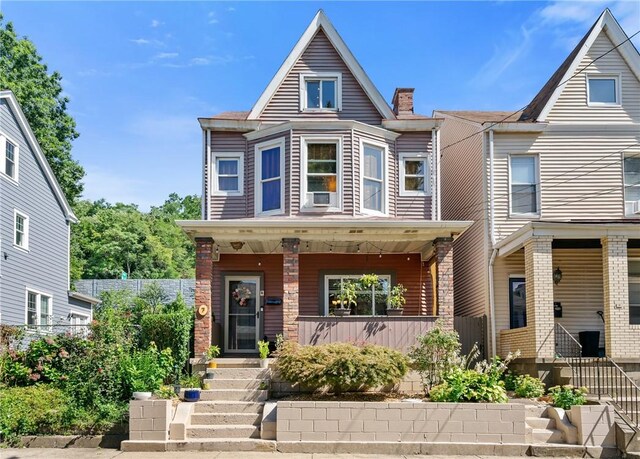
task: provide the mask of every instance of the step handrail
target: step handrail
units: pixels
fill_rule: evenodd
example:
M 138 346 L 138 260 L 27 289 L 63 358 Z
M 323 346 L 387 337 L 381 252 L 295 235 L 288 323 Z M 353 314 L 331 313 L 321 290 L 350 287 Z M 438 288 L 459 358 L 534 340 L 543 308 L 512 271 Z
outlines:
M 560 323 L 555 323 L 555 352 L 557 356 L 561 358 L 578 357 L 582 356 L 582 346 Z
M 620 416 L 633 428 L 640 432 L 640 388 L 632 378 L 609 356 L 584 359 L 579 368 L 579 386 L 587 387 L 588 393 L 598 396 L 599 401 L 604 397 L 610 399 L 612 404 Z

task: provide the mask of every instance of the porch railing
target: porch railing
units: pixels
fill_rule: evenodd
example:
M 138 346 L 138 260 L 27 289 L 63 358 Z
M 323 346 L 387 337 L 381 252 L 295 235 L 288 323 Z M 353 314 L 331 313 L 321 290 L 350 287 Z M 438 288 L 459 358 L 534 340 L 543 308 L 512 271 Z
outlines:
M 579 357 L 582 355 L 582 346 L 561 324 L 557 323 L 555 325 L 555 355 L 562 358 Z
M 348 316 L 344 317 L 324 316 L 301 316 L 298 318 L 299 344 L 306 344 L 317 345 L 338 342 L 345 342 L 368 343 L 382 345 L 406 352 L 416 343 L 416 338 L 433 328 L 438 317 L 434 316 Z

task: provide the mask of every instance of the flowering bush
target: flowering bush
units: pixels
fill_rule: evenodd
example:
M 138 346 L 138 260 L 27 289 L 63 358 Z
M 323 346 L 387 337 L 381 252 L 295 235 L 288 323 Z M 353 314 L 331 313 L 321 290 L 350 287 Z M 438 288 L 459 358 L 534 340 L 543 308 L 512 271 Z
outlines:
M 587 389 L 584 387 L 577 388 L 572 385 L 564 385 L 562 386 L 554 386 L 550 388 L 548 392 L 552 399 L 553 406 L 567 410 L 575 405 L 578 406 L 586 403 L 586 397 Z

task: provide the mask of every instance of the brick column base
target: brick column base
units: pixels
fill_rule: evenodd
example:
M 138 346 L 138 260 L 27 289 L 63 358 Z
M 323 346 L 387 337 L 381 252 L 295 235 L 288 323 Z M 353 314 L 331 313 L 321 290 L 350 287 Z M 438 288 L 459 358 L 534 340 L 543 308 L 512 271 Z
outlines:
M 436 238 L 434 242 L 436 262 L 436 288 L 437 314 L 443 322 L 443 326 L 448 330 L 453 330 L 454 326 L 454 302 L 453 257 L 453 238 Z
M 202 356 L 207 350 L 211 344 L 212 326 L 212 314 L 211 309 L 213 266 L 213 239 L 209 238 L 196 238 L 196 276 L 195 299 L 194 350 L 194 357 Z M 206 307 L 206 312 L 202 313 L 203 308 Z
M 286 238 L 282 240 L 283 254 L 283 289 L 284 293 L 283 298 L 283 334 L 284 338 L 289 340 L 298 341 L 298 325 L 297 320 L 299 313 L 299 254 L 298 252 L 300 240 L 297 238 Z
M 628 238 L 621 236 L 611 236 L 602 238 L 602 251 L 605 325 L 605 346 L 607 355 L 613 358 L 638 358 L 638 332 L 634 334 L 631 328 L 629 319 L 628 262 L 627 246 Z
M 554 290 L 553 277 L 552 242 L 554 238 L 547 236 L 533 236 L 524 244 L 525 258 L 526 296 L 526 318 L 529 331 L 529 338 L 535 342 L 535 355 L 520 355 L 524 357 L 553 358 L 555 354 L 555 343 L 553 301 Z

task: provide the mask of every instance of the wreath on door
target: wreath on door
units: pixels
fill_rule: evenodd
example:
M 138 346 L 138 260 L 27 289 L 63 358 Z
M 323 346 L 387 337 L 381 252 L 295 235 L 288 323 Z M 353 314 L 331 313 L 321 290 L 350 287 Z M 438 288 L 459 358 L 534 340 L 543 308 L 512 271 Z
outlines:
M 252 294 L 251 290 L 247 286 L 240 284 L 232 293 L 233 298 L 239 305 L 239 306 L 243 307 L 247 305 L 247 301 L 251 298 Z

